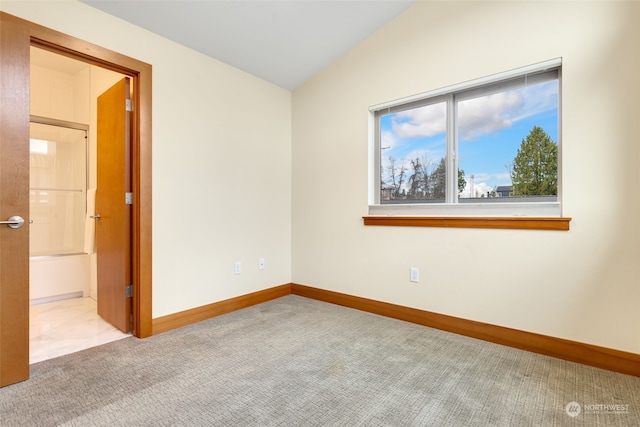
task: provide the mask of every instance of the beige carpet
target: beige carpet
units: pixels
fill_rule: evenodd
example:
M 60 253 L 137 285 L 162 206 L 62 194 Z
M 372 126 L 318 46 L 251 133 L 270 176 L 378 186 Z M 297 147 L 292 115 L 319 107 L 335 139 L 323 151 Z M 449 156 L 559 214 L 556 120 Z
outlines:
M 640 378 L 624 375 L 555 359 L 300 297 L 289 296 L 143 340 L 130 338 L 32 365 L 31 380 L 0 389 L 0 426 L 402 426 L 640 426 Z

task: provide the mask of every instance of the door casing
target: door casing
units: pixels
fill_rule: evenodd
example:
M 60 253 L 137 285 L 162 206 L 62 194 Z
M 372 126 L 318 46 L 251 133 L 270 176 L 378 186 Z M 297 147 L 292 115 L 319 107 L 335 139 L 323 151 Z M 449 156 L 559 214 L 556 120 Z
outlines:
M 120 73 L 132 79 L 134 88 L 132 96 L 134 106 L 131 121 L 132 130 L 131 147 L 132 191 L 134 195 L 131 226 L 132 239 L 131 260 L 133 291 L 133 335 L 142 338 L 152 336 L 152 218 L 151 109 L 152 69 L 151 65 L 0 11 L 0 57 L 0 82 L 5 93 L 10 88 L 14 96 L 2 96 L 0 137 L 3 151 L 15 152 L 24 157 L 23 151 L 28 150 L 29 92 L 28 64 L 29 50 L 31 45 Z M 12 262 L 0 263 L 0 356 L 0 386 L 28 379 L 29 365 L 28 336 L 29 332 L 28 309 L 28 252 L 20 251 L 19 256 L 27 259 L 17 263 L 17 270 L 13 271 Z M 0 253 L 3 259 L 8 256 L 9 248 L 2 247 Z M 16 65 L 23 67 L 21 71 L 16 74 Z M 15 99 L 26 101 L 14 103 Z M 9 57 L 17 60 L 7 61 Z

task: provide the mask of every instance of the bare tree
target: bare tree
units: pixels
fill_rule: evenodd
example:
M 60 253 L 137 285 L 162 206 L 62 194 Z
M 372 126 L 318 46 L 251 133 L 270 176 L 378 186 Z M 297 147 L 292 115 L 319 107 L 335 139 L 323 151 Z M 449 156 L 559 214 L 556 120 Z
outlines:
M 426 185 L 427 181 L 426 166 L 421 162 L 419 158 L 414 159 L 416 160 L 410 160 L 413 170 L 413 174 L 410 176 L 408 181 L 409 185 L 408 198 L 412 199 L 423 198 L 426 193 Z
M 386 183 L 392 186 L 393 190 L 393 194 L 394 198 L 398 198 L 401 196 L 402 186 L 404 179 L 405 174 L 407 169 L 404 165 L 404 163 L 400 163 L 400 166 L 398 166 L 394 157 L 390 156 L 389 161 L 387 168 L 389 175 L 389 180 L 391 181 Z

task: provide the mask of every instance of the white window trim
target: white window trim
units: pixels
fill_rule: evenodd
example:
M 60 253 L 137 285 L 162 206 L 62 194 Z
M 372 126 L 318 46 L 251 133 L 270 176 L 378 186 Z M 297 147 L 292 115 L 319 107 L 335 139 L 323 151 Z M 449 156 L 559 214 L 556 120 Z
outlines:
M 369 107 L 369 189 L 368 193 L 369 207 L 369 215 L 477 216 L 497 217 L 502 216 L 562 217 L 562 185 L 561 125 L 561 119 L 559 124 L 558 149 L 558 202 L 531 203 L 521 202 L 502 203 L 498 202 L 486 203 L 423 203 L 401 204 L 380 204 L 380 150 L 375 117 L 375 113 L 380 110 L 389 109 L 409 103 L 442 96 L 501 81 L 531 73 L 538 73 L 562 66 L 562 57 L 550 60 L 472 80 L 457 84 L 375 105 Z M 453 132 L 451 120 L 448 120 L 448 132 Z M 560 71 L 558 78 L 560 93 L 562 88 Z M 453 148 L 448 145 L 447 149 L 449 159 L 453 153 L 449 153 Z M 447 181 L 453 180 L 453 174 L 448 174 Z M 447 182 L 449 188 L 454 188 L 455 183 Z M 559 111 L 560 116 L 562 108 L 560 104 Z M 559 97 L 561 103 L 562 96 Z
M 560 217 L 560 202 L 528 203 L 514 202 L 516 203 L 460 203 L 456 204 L 434 203 L 398 204 L 381 204 L 369 205 L 369 215 L 416 215 L 420 216 L 424 215 L 443 216 L 471 216 L 486 217 L 513 216 L 550 217 Z

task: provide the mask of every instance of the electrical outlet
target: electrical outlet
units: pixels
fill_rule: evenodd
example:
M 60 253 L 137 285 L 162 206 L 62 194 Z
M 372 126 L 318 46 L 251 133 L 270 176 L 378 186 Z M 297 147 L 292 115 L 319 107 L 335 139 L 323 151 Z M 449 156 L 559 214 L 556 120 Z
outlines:
M 239 275 L 237 274 L 241 274 L 241 263 L 240 261 L 236 261 L 234 264 L 234 274 Z
M 265 268 L 265 260 L 264 258 L 260 258 L 258 264 L 260 270 L 266 269 Z
M 419 282 L 419 269 L 417 268 L 410 268 L 410 281 L 415 283 Z

